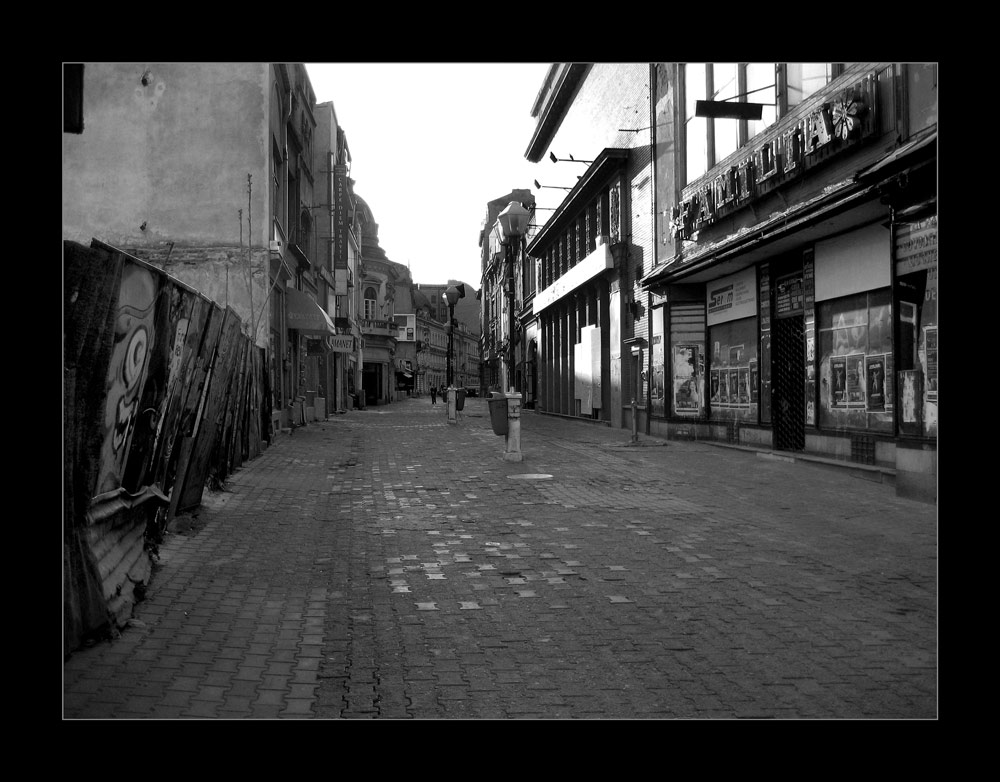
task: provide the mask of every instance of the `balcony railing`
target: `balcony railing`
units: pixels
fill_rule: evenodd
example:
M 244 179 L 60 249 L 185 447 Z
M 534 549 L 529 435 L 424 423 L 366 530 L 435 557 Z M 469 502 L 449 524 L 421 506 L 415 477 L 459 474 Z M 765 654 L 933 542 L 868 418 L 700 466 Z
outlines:
M 373 319 L 361 319 L 361 326 L 362 334 L 373 336 L 390 336 L 394 337 L 398 335 L 398 325 L 393 321 Z

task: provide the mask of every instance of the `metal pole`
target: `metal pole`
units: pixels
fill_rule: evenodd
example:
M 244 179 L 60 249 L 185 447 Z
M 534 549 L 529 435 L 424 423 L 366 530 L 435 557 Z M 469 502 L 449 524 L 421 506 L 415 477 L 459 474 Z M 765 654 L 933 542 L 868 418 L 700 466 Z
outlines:
M 514 378 L 514 362 L 515 358 L 514 347 L 514 303 L 515 299 L 514 284 L 514 249 L 513 238 L 507 248 L 508 254 L 507 278 L 509 286 L 509 301 L 508 305 L 509 313 L 508 338 L 509 342 L 508 375 L 508 382 L 509 390 L 513 392 L 515 389 Z
M 447 365 L 447 384 L 450 388 L 453 383 L 452 358 L 453 351 L 454 329 L 454 305 L 449 303 L 448 342 Z

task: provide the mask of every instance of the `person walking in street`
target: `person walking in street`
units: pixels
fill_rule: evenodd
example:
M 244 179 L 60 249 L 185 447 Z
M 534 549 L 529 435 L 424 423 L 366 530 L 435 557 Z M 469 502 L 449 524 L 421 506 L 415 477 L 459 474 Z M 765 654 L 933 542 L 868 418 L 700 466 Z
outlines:
M 432 398 L 432 404 L 436 404 L 437 393 L 437 389 L 435 385 L 430 388 L 431 400 Z

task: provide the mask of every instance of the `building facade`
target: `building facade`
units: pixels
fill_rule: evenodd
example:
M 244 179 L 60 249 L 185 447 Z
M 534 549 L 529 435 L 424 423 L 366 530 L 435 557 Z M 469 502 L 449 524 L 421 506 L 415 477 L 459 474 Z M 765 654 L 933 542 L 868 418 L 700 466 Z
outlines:
M 221 306 L 233 308 L 260 347 L 268 346 L 270 284 L 264 270 L 269 256 L 273 186 L 269 151 L 274 132 L 280 133 L 276 70 L 269 63 L 82 63 L 81 132 L 63 134 L 63 238 L 87 244 L 94 238 L 153 264 Z
M 531 290 L 531 265 L 535 265 L 535 289 L 530 307 L 535 329 L 522 340 L 524 358 L 536 361 L 534 386 L 538 410 L 547 413 L 607 421 L 612 427 L 627 427 L 648 415 L 648 387 L 644 380 L 649 348 L 647 334 L 648 310 L 640 296 L 639 278 L 651 268 L 655 252 L 653 236 L 653 165 L 650 141 L 650 66 L 646 64 L 553 64 L 532 108 L 537 125 L 524 156 L 530 161 L 585 162 L 586 169 L 573 168 L 575 183 L 525 248 L 529 260 L 522 264 L 521 292 Z
M 413 314 L 410 272 L 405 265 L 388 259 L 378 240 L 378 226 L 368 205 L 361 197 L 356 196 L 362 251 L 359 280 L 362 350 L 361 372 L 362 406 L 388 404 L 396 398 L 398 382 L 406 378 L 396 378 L 400 366 L 396 359 L 400 331 L 396 318 L 397 311 L 402 315 Z
M 650 349 L 645 362 L 649 408 L 646 431 L 669 437 L 708 438 L 883 467 L 894 472 L 897 491 L 924 499 L 936 498 L 937 372 L 936 65 L 888 63 L 766 64 L 660 63 L 651 71 L 654 111 L 651 144 L 656 153 L 656 263 L 641 278 Z M 759 119 L 731 107 L 733 103 L 762 103 Z
M 517 189 L 488 202 L 479 237 L 481 256 L 481 287 L 476 299 L 479 305 L 479 326 L 481 333 L 481 384 L 485 390 L 515 390 L 522 393 L 522 405 L 530 407 L 526 387 L 534 388 L 533 374 L 531 383 L 525 383 L 525 319 L 522 311 L 530 305 L 530 295 L 526 296 L 526 287 L 520 283 L 527 278 L 534 279 L 534 265 L 524 253 L 524 246 L 537 227 L 534 215 L 535 199 L 530 190 Z M 499 214 L 513 202 L 532 213 L 527 234 L 518 241 L 504 244 L 498 222 Z M 535 321 L 529 318 L 527 326 L 532 329 Z
M 448 384 L 448 354 L 450 341 L 452 353 L 452 379 L 456 388 L 473 388 L 480 393 L 479 304 L 475 287 L 458 280 L 450 279 L 445 283 L 415 283 L 412 292 L 420 337 L 418 361 L 421 378 L 420 393 L 429 393 L 430 388 L 445 389 Z M 465 296 L 459 298 L 454 308 L 455 330 L 450 334 L 448 326 L 449 308 L 445 293 L 452 286 L 465 288 Z
M 317 185 L 317 200 L 323 202 L 316 205 L 317 255 L 321 260 L 320 276 L 323 282 L 321 304 L 332 317 L 336 333 L 326 339 L 328 347 L 323 376 L 327 412 L 343 413 L 352 408 L 355 393 L 354 378 L 359 377 L 361 340 L 360 311 L 360 292 L 354 281 L 359 278 L 360 250 L 360 235 L 351 169 L 351 155 L 345 132 L 338 123 L 333 102 L 324 102 L 315 107 L 317 126 L 317 142 L 314 146 L 314 168 Z

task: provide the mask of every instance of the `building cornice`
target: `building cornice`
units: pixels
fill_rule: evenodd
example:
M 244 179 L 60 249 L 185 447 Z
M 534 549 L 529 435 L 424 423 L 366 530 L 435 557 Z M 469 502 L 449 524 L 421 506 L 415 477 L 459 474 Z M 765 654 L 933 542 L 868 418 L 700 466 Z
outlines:
M 528 244 L 526 250 L 529 255 L 537 256 L 554 241 L 570 222 L 577 217 L 586 205 L 626 164 L 630 150 L 622 148 L 605 148 L 597 157 L 556 209 L 554 213 Z
M 587 63 L 563 63 L 553 65 L 546 79 L 546 84 L 553 79 L 554 86 L 547 100 L 540 94 L 537 99 L 532 114 L 538 113 L 539 118 L 524 157 L 531 162 L 539 162 L 560 125 L 571 102 L 585 75 L 591 66 Z

